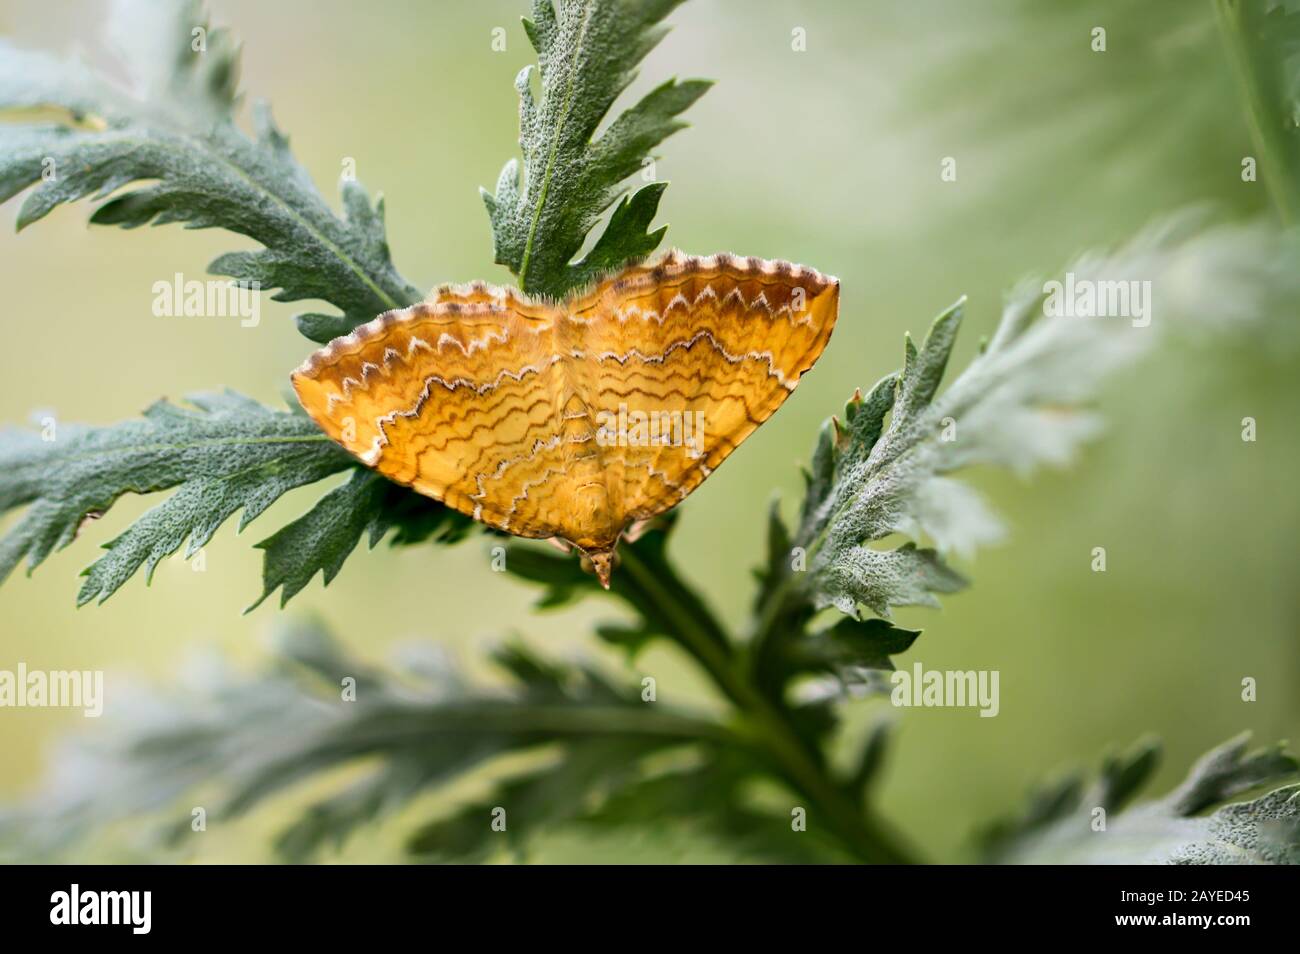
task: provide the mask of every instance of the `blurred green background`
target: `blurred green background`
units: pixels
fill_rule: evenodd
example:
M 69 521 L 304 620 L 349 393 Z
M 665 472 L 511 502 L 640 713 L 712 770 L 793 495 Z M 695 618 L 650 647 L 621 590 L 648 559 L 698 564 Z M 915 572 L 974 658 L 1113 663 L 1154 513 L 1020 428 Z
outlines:
M 1209 0 L 1090 3 L 936 0 L 865 3 L 693 0 L 671 17 L 676 29 L 649 58 L 629 97 L 674 74 L 718 80 L 664 150 L 655 173 L 671 182 L 660 213 L 671 243 L 698 254 L 722 250 L 801 261 L 841 277 L 844 307 L 832 346 L 787 406 L 684 504 L 674 550 L 689 579 L 735 624 L 744 620 L 772 494 L 793 507 L 818 423 L 852 393 L 900 364 L 903 332 L 923 333 L 934 313 L 965 292 L 971 300 L 959 365 L 995 323 L 1003 290 L 1025 275 L 1060 269 L 1076 251 L 1123 240 L 1160 213 L 1210 200 L 1229 218 L 1267 213 L 1264 184 L 1241 182 L 1240 161 L 1253 150 Z M 1067 472 L 1039 474 L 1028 484 L 997 473 L 973 475 L 1010 521 L 1009 541 L 963 564 L 975 585 L 937 610 L 899 612 L 900 623 L 926 629 L 903 663 L 1001 671 L 1001 714 L 992 720 L 958 709 L 902 710 L 879 806 L 932 860 L 962 860 L 974 827 L 1017 806 L 1029 782 L 1152 732 L 1168 743 L 1159 784 L 1168 788 L 1200 752 L 1245 728 L 1261 742 L 1300 734 L 1300 648 L 1295 564 L 1300 527 L 1297 357 L 1248 337 L 1174 343 L 1113 383 L 1103 404 L 1110 431 Z M 477 192 L 517 150 L 515 72 L 531 59 L 518 2 L 213 2 L 210 13 L 244 42 L 244 90 L 271 100 L 298 157 L 329 197 L 348 156 L 363 183 L 387 196 L 390 241 L 399 270 L 416 284 L 510 276 L 493 262 L 488 222 Z M 240 239 L 167 227 L 128 233 L 85 225 L 86 208 L 62 209 L 21 235 L 0 234 L 5 344 L 0 350 L 0 420 L 15 424 L 52 411 L 62 420 L 105 424 L 133 416 L 154 399 L 227 385 L 271 404 L 283 401 L 288 373 L 313 346 L 292 328 L 293 306 L 264 301 L 261 325 L 152 316 L 152 284 L 179 271 L 192 278 Z M 215 646 L 250 667 L 263 657 L 277 608 L 239 615 L 260 590 L 260 554 L 250 548 L 319 497 L 324 485 L 291 493 L 238 540 L 229 524 L 206 549 L 203 573 L 174 558 L 160 566 L 151 588 L 136 578 L 102 607 L 74 608 L 78 571 L 149 502 L 128 498 L 28 580 L 17 574 L 0 589 L 0 668 L 107 668 L 109 697 L 130 678 L 165 680 L 194 652 Z M 540 615 L 529 587 L 490 571 L 485 540 L 354 554 L 331 587 L 309 586 L 286 612 L 319 614 L 362 657 L 377 658 L 405 640 L 437 640 L 485 674 L 482 647 L 514 631 L 554 654 L 601 654 L 614 669 L 627 666 L 591 636 L 591 622 L 617 613 L 596 603 Z M 101 3 L 0 0 L 0 31 L 26 44 L 100 57 Z M 85 722 L 67 711 L 0 709 L 0 799 L 17 798 L 39 778 L 57 736 Z M 559 831 L 542 840 L 542 861 L 712 859 L 703 846 L 590 841 Z M 300 793 L 202 841 L 201 861 L 262 860 L 279 815 L 308 796 Z M 337 858 L 396 860 L 402 830 L 438 807 L 427 798 L 380 828 L 361 832 Z M 655 675 L 664 698 L 697 698 L 703 684 L 669 649 L 651 648 L 634 670 Z M 1090 572 L 1092 547 L 1107 547 L 1108 572 Z M 1244 415 L 1258 419 L 1258 442 L 1239 439 Z M 1258 702 L 1241 702 L 1241 679 L 1258 679 Z M 957 158 L 957 182 L 940 181 L 940 160 Z M 1107 28 L 1107 52 L 1090 50 L 1092 27 Z M 506 27 L 507 51 L 491 50 L 492 28 Z M 806 30 L 807 52 L 791 50 L 794 28 Z M 859 704 L 858 725 L 881 703 Z

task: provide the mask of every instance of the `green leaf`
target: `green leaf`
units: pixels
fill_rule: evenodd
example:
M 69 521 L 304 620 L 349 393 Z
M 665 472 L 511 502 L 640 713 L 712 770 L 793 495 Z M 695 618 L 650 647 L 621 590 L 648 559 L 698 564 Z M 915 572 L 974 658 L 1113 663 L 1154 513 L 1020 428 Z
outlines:
M 616 831 L 631 830 L 648 839 L 690 843 L 711 842 L 725 859 L 738 862 L 818 864 L 852 862 L 852 857 L 815 825 L 805 831 L 793 832 L 789 816 L 778 816 L 770 808 L 757 806 L 747 793 L 760 776 L 752 761 L 725 751 L 705 754 L 682 765 L 668 766 L 611 792 L 605 800 L 577 820 L 580 828 L 601 839 Z
M 138 421 L 98 428 L 61 425 L 47 435 L 9 428 L 0 429 L 0 513 L 26 506 L 24 517 L 0 540 L 0 582 L 26 557 L 30 572 L 55 550 L 70 545 L 87 519 L 102 517 L 122 494 L 178 490 L 104 546 L 109 552 L 85 570 L 78 606 L 97 598 L 102 603 L 143 566 L 148 578 L 161 560 L 184 546 L 187 559 L 210 540 L 218 527 L 241 508 L 240 531 L 289 490 L 349 469 L 352 479 L 323 496 L 312 509 L 257 545 L 265 551 L 262 593 L 250 610 L 282 585 L 282 606 L 320 571 L 328 585 L 364 534 L 372 548 L 389 533 L 394 544 L 457 541 L 477 526 L 471 519 L 356 465 L 356 461 L 301 414 L 273 410 L 230 391 L 189 397 L 192 409 L 158 401 Z
M 1184 783 L 1163 798 L 1124 808 L 1153 774 L 1160 751 L 1154 743 L 1139 744 L 1131 753 L 1107 758 L 1100 777 L 1088 791 L 1077 774 L 1035 792 L 1023 816 L 992 826 L 980 837 L 985 860 L 999 863 L 1212 864 L 1300 864 L 1300 784 L 1277 788 L 1253 800 L 1224 806 L 1205 816 L 1200 813 L 1235 796 L 1294 777 L 1299 764 L 1279 745 L 1248 753 L 1248 732 L 1207 753 L 1193 768 Z
M 852 777 L 851 787 L 864 797 L 869 793 L 879 774 L 885 760 L 893 729 L 892 720 L 882 718 L 874 722 L 870 727 L 859 751 L 857 765 Z
M 397 530 L 393 543 L 415 543 L 431 538 L 450 543 L 461 538 L 476 524 L 460 513 L 398 486 L 374 471 L 357 468 L 348 482 L 324 495 L 311 510 L 255 546 L 266 551 L 263 568 L 263 592 L 249 608 L 250 612 L 281 586 L 281 608 L 321 571 L 324 585 L 329 585 L 364 534 L 369 546 L 372 550 L 390 530 Z
M 655 250 L 665 229 L 648 232 L 665 185 L 657 183 L 643 187 L 616 208 L 604 232 L 582 262 L 572 263 L 598 218 L 623 192 L 622 182 L 641 169 L 654 147 L 685 125 L 674 118 L 708 90 L 708 81 L 665 82 L 622 113 L 597 137 L 597 129 L 617 98 L 635 79 L 635 67 L 668 32 L 661 22 L 682 0 L 559 0 L 558 8 L 549 0 L 534 0 L 532 21 L 524 25 L 539 60 L 540 100 L 533 100 L 533 67 L 524 68 L 515 81 L 520 97 L 520 142 L 523 164 L 512 158 L 501 172 L 494 195 L 483 191 L 493 230 L 496 262 L 511 269 L 524 292 L 559 299 L 570 291 Z
M 890 606 L 901 605 L 939 606 L 936 593 L 954 593 L 965 587 L 966 581 L 942 561 L 935 550 L 918 548 L 911 542 L 892 550 L 877 550 L 867 546 L 850 546 L 840 551 L 835 559 L 818 568 L 816 609 L 833 605 L 845 614 L 856 617 L 858 604 L 865 605 L 881 617 L 890 618 Z
M 589 666 L 545 661 L 520 645 L 508 645 L 495 653 L 507 685 L 479 685 L 466 679 L 445 655 L 429 645 L 408 647 L 398 667 L 372 667 L 354 658 L 318 626 L 305 624 L 279 632 L 274 665 L 249 675 L 215 662 L 189 667 L 181 679 L 105 714 L 103 724 L 79 735 L 63 750 L 74 754 L 50 776 L 50 786 L 26 806 L 0 814 L 0 857 L 55 857 L 81 839 L 123 820 L 165 825 L 174 846 L 182 849 L 190 835 L 189 800 L 202 789 L 211 820 L 239 817 L 305 781 L 347 766 L 356 770 L 303 812 L 275 841 L 284 860 L 306 861 L 378 818 L 500 756 L 534 750 L 557 754 L 553 764 L 504 783 L 490 803 L 508 807 L 512 832 L 534 834 L 591 803 L 583 800 L 603 778 L 639 777 L 644 756 L 674 747 L 705 745 L 744 758 L 745 746 L 714 720 L 690 714 L 663 702 L 650 705 L 640 700 L 639 688 L 614 684 Z M 419 849 L 449 856 L 467 856 L 494 845 L 490 815 L 471 808 L 425 828 L 411 840 Z M 354 680 L 355 698 L 342 698 L 344 680 Z
M 859 392 L 820 431 L 805 478 L 806 487 L 797 527 L 789 531 L 775 508 L 769 518 L 768 545 L 751 627 L 750 658 L 754 677 L 772 699 L 784 696 L 817 610 L 833 606 L 852 619 L 863 606 L 883 618 L 899 605 L 937 606 L 937 596 L 962 589 L 966 581 L 945 562 L 950 551 L 965 556 L 1003 536 L 1003 525 L 980 494 L 949 475 L 971 466 L 994 465 L 1026 475 L 1039 466 L 1067 464 L 1080 443 L 1099 432 L 1100 420 L 1084 408 L 1108 375 L 1142 355 L 1166 334 L 1197 336 L 1208 330 L 1292 334 L 1285 323 L 1268 320 L 1291 311 L 1300 283 L 1294 268 L 1295 240 L 1267 224 L 1210 226 L 1203 213 L 1189 212 L 1161 222 L 1112 254 L 1087 254 L 1069 266 L 1076 282 L 1148 281 L 1149 322 L 1124 318 L 1088 319 L 1046 315 L 1047 284 L 1026 280 L 1010 294 L 995 332 L 946 390 L 941 390 L 963 316 L 964 299 L 939 315 L 919 349 L 906 339 L 902 371 L 885 376 L 865 395 Z
M 159 561 L 188 542 L 187 558 L 209 541 L 220 524 L 242 508 L 241 530 L 286 492 L 354 465 L 350 457 L 301 415 L 271 410 L 234 392 L 190 397 L 192 409 L 164 402 L 153 404 L 139 421 L 99 428 L 65 426 L 52 432 L 49 442 L 32 432 L 0 429 L 0 513 L 27 505 L 25 514 L 0 542 L 0 581 L 25 557 L 31 571 L 53 551 L 69 545 L 86 519 L 102 516 L 123 493 L 153 493 L 177 487 L 174 494 L 104 546 L 109 552 L 87 568 L 77 604 L 106 599 L 142 566 L 150 576 Z
M 423 825 L 408 839 L 407 850 L 427 861 L 464 863 L 483 860 L 503 845 L 515 852 L 523 852 L 534 837 L 582 817 L 593 800 L 597 800 L 642 776 L 641 760 L 674 743 L 671 739 L 617 739 L 589 738 L 566 743 L 559 760 L 541 770 L 510 779 L 497 786 L 486 800 L 465 806 L 449 817 Z M 493 829 L 494 813 L 507 824 L 504 830 Z
M 798 529 L 791 535 L 790 549 L 806 554 L 806 573 L 791 569 L 791 560 L 770 555 L 765 577 L 773 581 L 759 615 L 775 619 L 803 600 L 814 610 L 831 605 L 852 616 L 861 604 L 883 617 L 897 605 L 936 605 L 936 595 L 958 591 L 965 583 L 942 559 L 950 551 L 965 556 L 1003 537 L 1003 525 L 979 493 L 947 475 L 972 466 L 993 465 L 1026 475 L 1043 465 L 1065 465 L 1080 444 L 1100 432 L 1100 419 L 1080 406 L 1094 398 L 1106 377 L 1147 352 L 1163 335 L 1264 326 L 1265 320 L 1285 311 L 1300 287 L 1293 267 L 1294 243 L 1267 224 L 1207 226 L 1203 214 L 1189 213 L 1162 222 L 1112 254 L 1083 256 L 1067 269 L 1076 287 L 1133 281 L 1146 283 L 1147 314 L 1096 319 L 1047 314 L 1050 285 L 1026 280 L 1010 294 L 995 333 L 945 391 L 940 391 L 965 308 L 962 300 L 938 316 L 920 348 L 906 341 L 903 370 L 849 401 L 842 422 L 835 418 L 822 429 L 813 457 Z M 898 534 L 914 541 L 888 548 L 881 543 Z M 767 605 L 775 598 L 786 604 L 781 612 Z
M 882 619 L 863 620 L 844 618 L 822 631 L 787 645 L 790 673 L 817 672 L 834 674 L 849 679 L 852 674 L 864 669 L 894 671 L 892 656 L 907 651 L 921 632 L 902 629 Z
M 262 103 L 254 106 L 254 137 L 235 126 L 237 49 L 225 31 L 209 30 L 197 3 L 172 0 L 159 5 L 123 4 L 110 28 L 132 80 L 127 87 L 78 63 L 0 43 L 0 113 L 13 112 L 15 121 L 0 123 L 0 202 L 35 185 L 18 212 L 19 229 L 42 218 L 59 205 L 89 197 L 103 200 L 91 216 L 92 223 L 127 227 L 178 222 L 189 228 L 222 228 L 253 238 L 263 249 L 229 253 L 212 262 L 208 271 L 277 291 L 275 301 L 319 299 L 337 306 L 341 316 L 305 315 L 303 332 L 321 342 L 387 310 L 418 302 L 421 293 L 397 274 L 388 252 L 382 200 L 373 206 L 357 181 L 342 182 L 343 217 L 336 215 L 322 199 Z M 33 121 L 30 111 L 66 110 L 64 122 Z M 206 50 L 193 50 L 194 30 L 206 30 Z
M 1300 221 L 1300 2 L 1296 0 L 1263 0 L 1249 3 L 1242 0 L 1216 0 L 1219 22 L 1244 93 L 1245 109 L 1258 155 L 1260 172 L 1284 221 L 1293 225 Z

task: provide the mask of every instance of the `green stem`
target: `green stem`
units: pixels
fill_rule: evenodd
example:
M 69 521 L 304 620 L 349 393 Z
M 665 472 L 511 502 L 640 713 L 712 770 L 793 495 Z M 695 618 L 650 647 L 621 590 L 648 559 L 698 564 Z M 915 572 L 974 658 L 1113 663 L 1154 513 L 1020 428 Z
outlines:
M 749 679 L 736 654 L 715 639 L 711 633 L 717 627 L 704 625 L 691 613 L 682 612 L 670 589 L 661 583 L 630 546 L 621 551 L 620 570 L 640 592 L 640 596 L 674 622 L 674 636 L 750 723 L 754 744 L 768 754 L 786 779 L 809 798 L 813 806 L 826 818 L 832 830 L 856 856 L 870 863 L 911 863 L 913 859 L 876 820 L 860 811 L 854 797 L 830 777 L 820 756 L 794 730 L 779 708 Z
M 406 710 L 373 714 L 356 728 L 351 737 L 361 749 L 371 742 L 377 746 L 413 739 L 427 738 L 429 732 L 470 736 L 495 733 L 539 736 L 546 739 L 561 737 L 589 738 L 595 736 L 644 737 L 686 741 L 708 740 L 731 747 L 751 748 L 750 740 L 740 736 L 717 721 L 686 714 L 660 711 L 650 712 L 613 705 L 570 705 L 518 704 L 505 709 L 497 704 L 467 704 L 441 707 L 428 723 L 411 725 Z
M 798 582 L 792 571 L 787 570 L 776 583 L 766 593 L 750 625 L 749 634 L 750 645 L 755 652 L 759 652 L 769 638 L 786 605 L 787 600 L 795 590 Z
M 1283 222 L 1288 226 L 1300 221 L 1300 169 L 1290 168 L 1287 145 L 1281 138 L 1287 120 L 1274 96 L 1270 96 L 1269 82 L 1262 72 L 1266 67 L 1254 53 L 1251 37 L 1240 0 L 1215 0 L 1220 27 L 1246 104 L 1246 114 L 1252 137 L 1260 160 L 1261 172 L 1274 204 Z

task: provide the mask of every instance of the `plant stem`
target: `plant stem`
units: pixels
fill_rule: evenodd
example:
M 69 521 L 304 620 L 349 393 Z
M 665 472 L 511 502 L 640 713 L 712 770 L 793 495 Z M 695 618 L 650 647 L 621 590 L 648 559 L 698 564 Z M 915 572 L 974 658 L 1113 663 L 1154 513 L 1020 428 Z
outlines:
M 1218 19 L 1246 105 L 1246 114 L 1252 137 L 1260 157 L 1261 172 L 1274 204 L 1284 224 L 1292 225 L 1300 221 L 1300 168 L 1292 168 L 1287 144 L 1281 138 L 1287 119 L 1273 88 L 1276 84 L 1270 83 L 1264 73 L 1268 65 L 1253 47 L 1253 43 L 1240 0 L 1215 0 Z
M 690 653 L 725 696 L 750 723 L 754 745 L 766 753 L 791 785 L 804 794 L 850 851 L 862 860 L 871 863 L 911 863 L 914 859 L 884 829 L 880 822 L 861 812 L 853 796 L 830 777 L 819 754 L 796 733 L 780 709 L 749 679 L 736 654 L 721 644 L 710 633 L 718 627 L 704 625 L 691 614 L 682 612 L 669 587 L 662 584 L 630 546 L 621 553 L 623 574 L 640 591 L 639 595 L 674 622 L 673 636 Z

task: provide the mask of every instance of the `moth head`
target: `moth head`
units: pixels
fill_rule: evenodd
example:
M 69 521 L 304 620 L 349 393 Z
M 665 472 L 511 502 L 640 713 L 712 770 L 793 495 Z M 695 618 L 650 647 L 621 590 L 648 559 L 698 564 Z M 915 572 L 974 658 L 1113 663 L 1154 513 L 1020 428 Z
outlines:
M 584 570 L 595 573 L 603 588 L 609 590 L 613 568 L 616 564 L 616 551 L 614 546 L 607 549 L 597 549 L 583 551 L 581 563 Z

